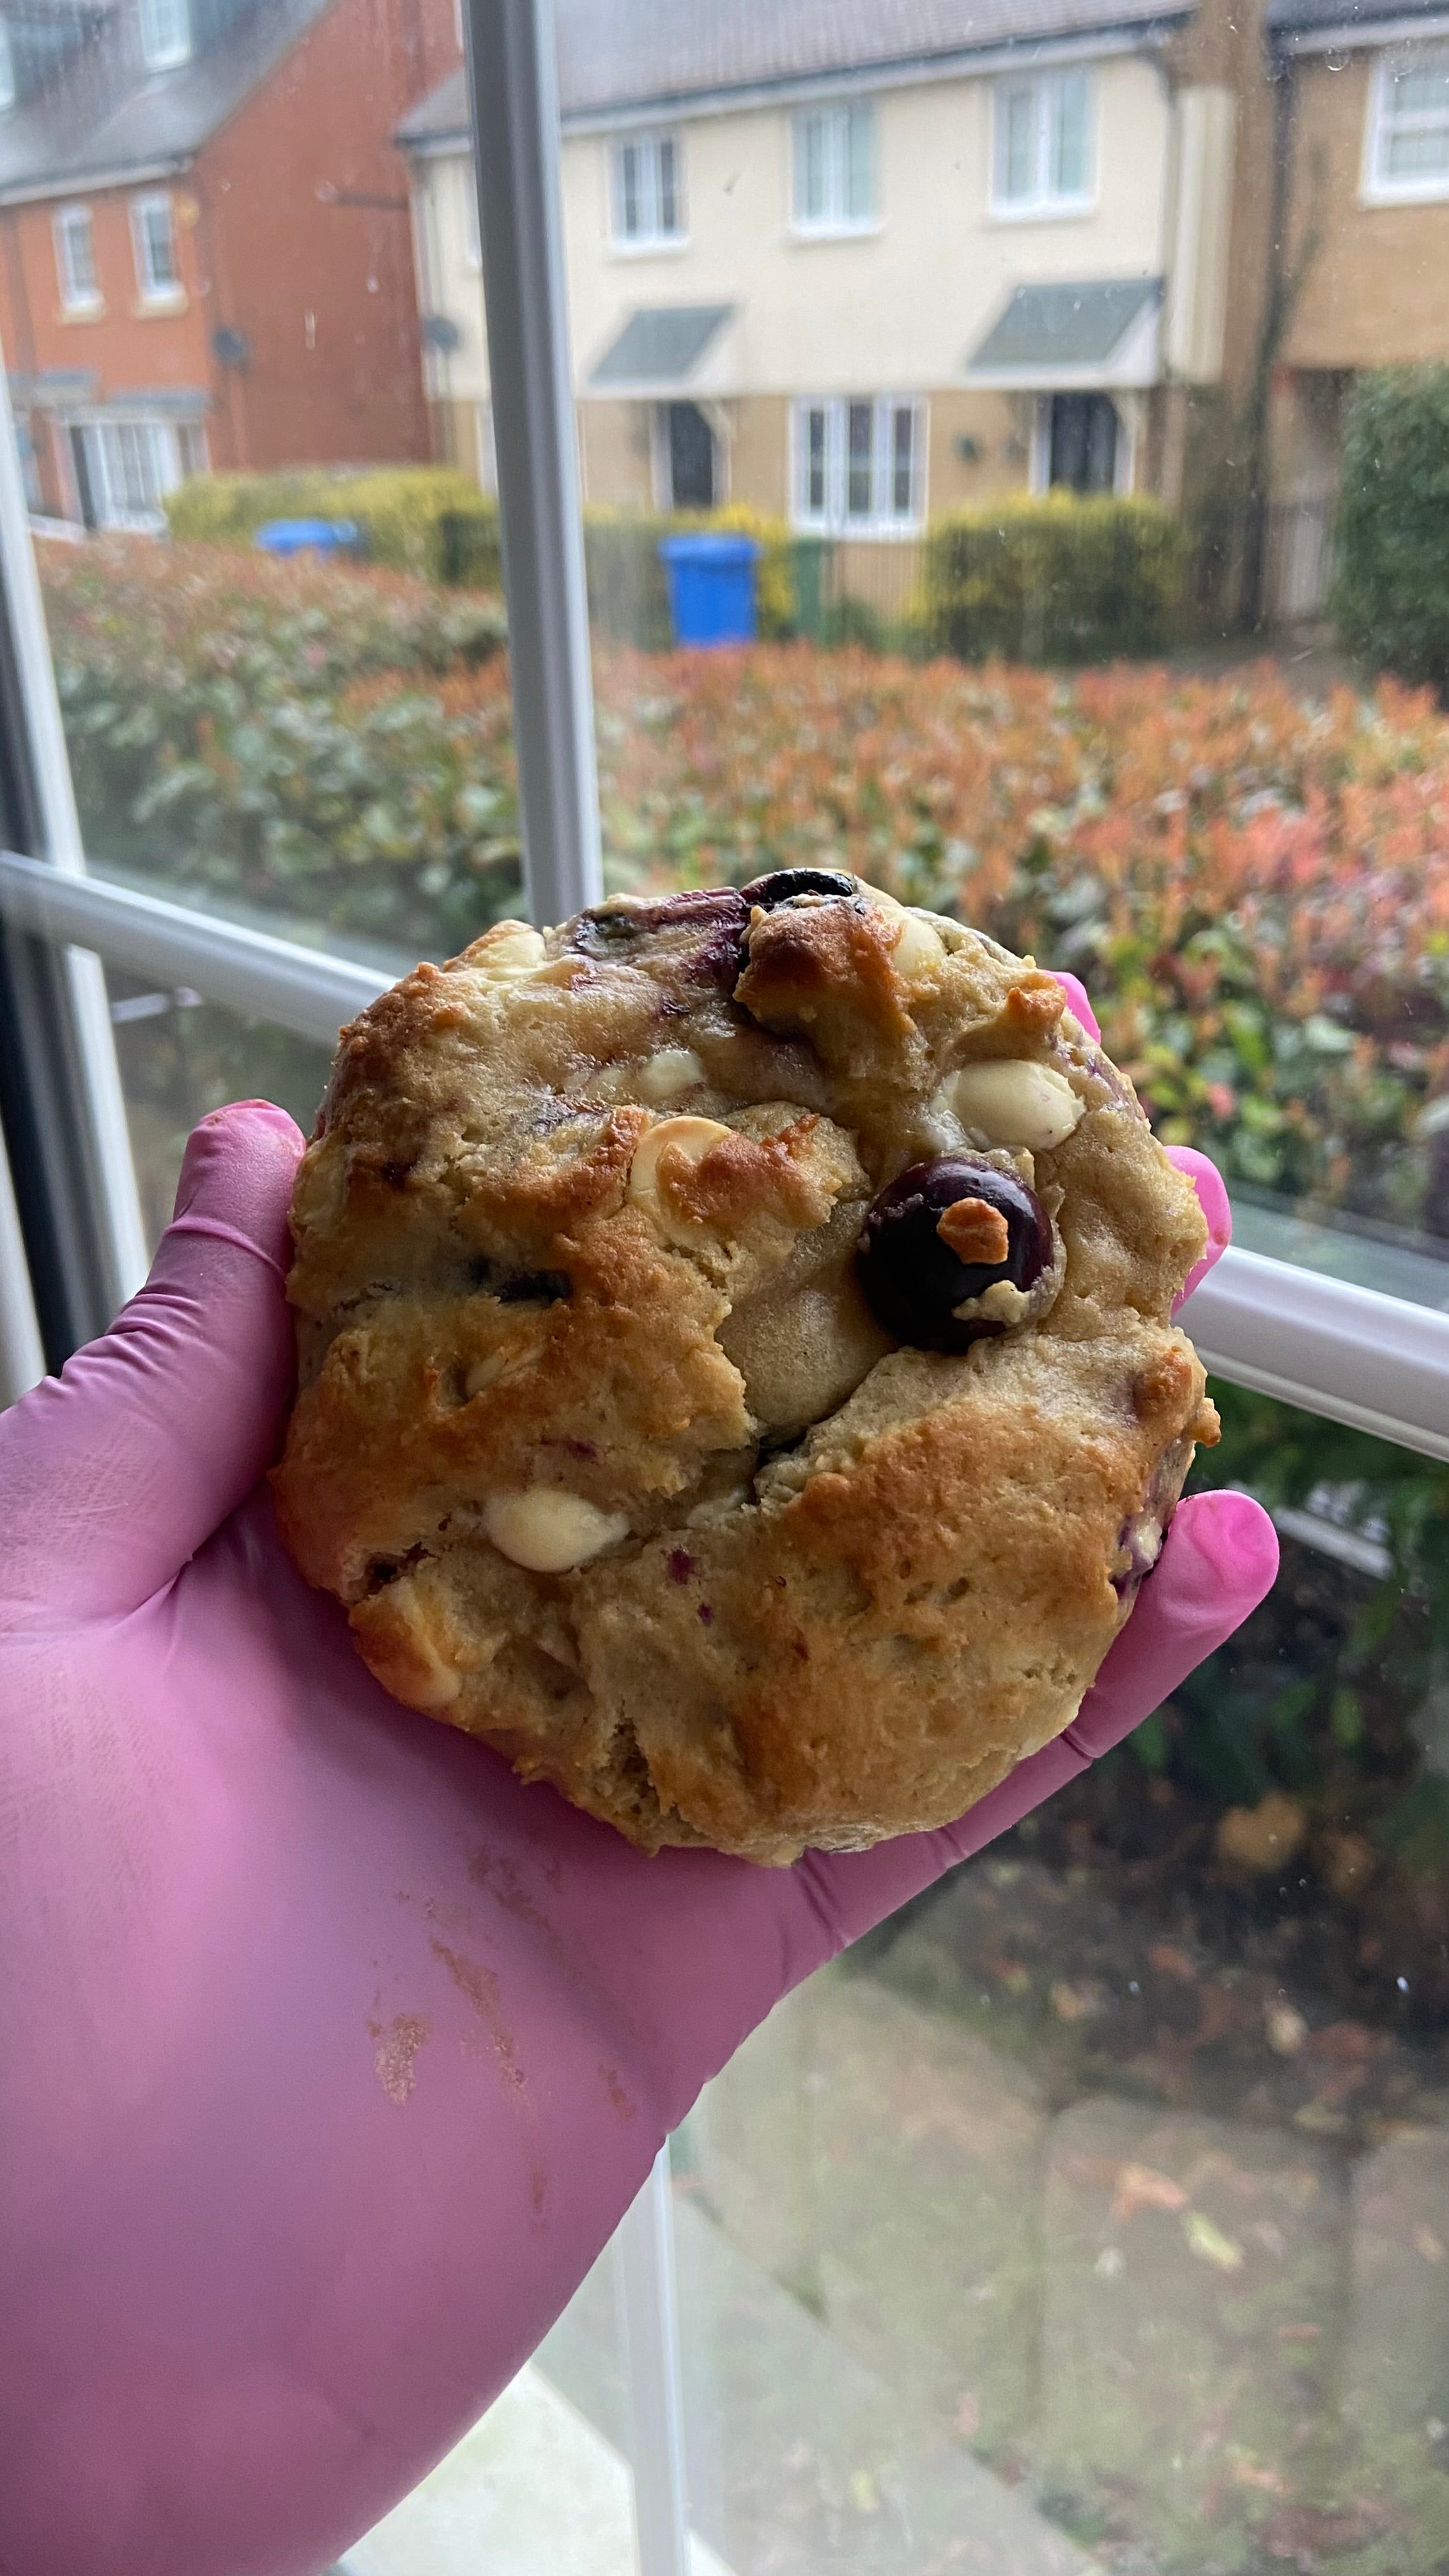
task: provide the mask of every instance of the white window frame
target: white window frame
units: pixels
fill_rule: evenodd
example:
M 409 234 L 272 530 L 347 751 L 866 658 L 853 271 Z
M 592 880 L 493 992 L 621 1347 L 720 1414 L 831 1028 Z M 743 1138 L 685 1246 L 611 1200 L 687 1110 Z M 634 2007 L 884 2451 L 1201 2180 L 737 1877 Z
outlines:
M 1369 85 L 1361 187 L 1361 199 L 1371 206 L 1449 200 L 1449 108 L 1441 115 L 1420 110 L 1395 119 L 1392 114 L 1395 72 L 1420 60 L 1431 59 L 1449 71 L 1449 42 L 1387 48 L 1375 58 Z M 1445 134 L 1445 168 L 1440 172 L 1396 176 L 1386 169 L 1389 143 L 1395 130 L 1432 131 L 1442 126 Z
M 680 130 L 670 125 L 629 129 L 610 138 L 608 148 L 608 199 L 610 244 L 615 253 L 627 256 L 680 250 L 688 246 L 684 147 Z M 636 159 L 634 194 L 640 218 L 631 230 L 626 220 L 628 188 L 627 161 L 632 154 Z M 673 222 L 666 222 L 666 197 L 672 198 Z M 665 176 L 665 153 L 670 163 L 667 187 Z
M 1090 213 L 1097 203 L 1099 86 L 1092 63 L 1071 63 L 1047 70 L 1001 75 L 991 92 L 990 174 L 990 212 L 994 221 L 1011 222 L 1073 218 Z M 1051 168 L 1056 145 L 1056 122 L 1066 84 L 1083 82 L 1086 96 L 1086 174 L 1081 188 L 1066 190 L 1052 183 Z M 1028 97 L 1031 105 L 1033 178 L 1026 191 L 1010 192 L 1005 184 L 1006 120 L 1012 95 Z
M 58 1151 L 53 1190 L 87 1222 L 65 1264 L 66 1317 L 106 1316 L 139 1279 L 144 1247 L 100 959 L 326 1040 L 377 992 L 384 979 L 352 961 L 86 874 L 4 379 L 0 373 L 0 616 L 18 685 L 6 743 L 30 789 L 36 817 L 27 852 L 0 851 L 0 908 L 10 929 L 38 942 L 57 971 L 45 988 L 65 1045 L 26 1053 L 27 1075 Z M 505 553 L 527 904 L 535 920 L 556 922 L 602 894 L 576 428 L 567 326 L 551 13 L 543 0 L 470 0 L 472 59 L 487 75 L 471 79 L 492 378 L 511 389 L 495 420 Z M 1449 1315 L 1295 1266 L 1231 1249 L 1191 1301 L 1186 1320 L 1207 1363 L 1230 1380 L 1449 1460 Z M 661 2576 L 683 2576 L 689 2561 L 667 2147 L 618 2233 L 625 2302 L 638 2562 Z M 2 1265 L 0 1327 L 10 1314 L 10 1265 Z
M 129 211 L 137 292 L 142 307 L 151 310 L 173 310 L 185 302 L 185 290 L 181 279 L 173 201 L 169 190 L 148 190 L 131 198 Z M 164 281 L 155 276 L 149 218 L 163 211 L 172 272 Z
M 189 0 L 138 0 L 138 8 L 142 56 L 147 70 L 157 72 L 179 67 L 190 60 L 193 49 Z
M 86 441 L 86 454 L 98 524 L 107 531 L 155 534 L 165 528 L 164 500 L 187 476 L 180 432 L 182 426 L 170 417 L 135 410 L 98 408 L 66 414 L 64 428 L 78 431 Z M 144 452 L 152 469 L 144 478 L 150 489 L 137 497 L 137 477 L 127 474 L 126 453 L 128 445 L 139 461 Z
M 92 318 L 105 310 L 95 250 L 93 210 L 88 203 L 77 201 L 58 207 L 51 221 L 57 279 L 62 313 L 68 318 Z M 87 286 L 78 285 L 72 242 L 77 235 L 84 238 L 91 283 Z
M 889 395 L 798 396 L 791 409 L 790 481 L 791 525 L 802 533 L 866 540 L 903 539 L 918 535 L 925 521 L 927 404 L 921 396 Z M 870 508 L 863 512 L 851 509 L 851 414 L 868 409 L 872 416 Z M 910 506 L 899 512 L 894 503 L 898 423 L 910 420 Z M 823 502 L 815 507 L 806 488 L 815 416 L 823 421 Z
M 879 210 L 879 119 L 874 98 L 816 102 L 795 111 L 790 120 L 790 230 L 802 242 L 872 236 L 881 230 Z M 852 125 L 857 124 L 864 130 L 867 173 L 867 204 L 862 208 L 849 208 Z M 807 207 L 807 169 L 812 127 L 823 134 L 824 204 L 814 213 Z
M 17 93 L 12 36 L 8 20 L 0 14 L 0 113 L 14 105 Z
M 1139 416 L 1130 396 L 1125 400 L 1111 388 L 1091 387 L 1083 388 L 1061 387 L 1035 396 L 1029 441 L 1028 487 L 1033 496 L 1042 497 L 1052 488 L 1050 483 L 1051 407 L 1058 394 L 1082 390 L 1099 394 L 1111 403 L 1118 419 L 1115 444 L 1113 494 L 1118 497 L 1130 495 L 1134 488 L 1139 432 Z

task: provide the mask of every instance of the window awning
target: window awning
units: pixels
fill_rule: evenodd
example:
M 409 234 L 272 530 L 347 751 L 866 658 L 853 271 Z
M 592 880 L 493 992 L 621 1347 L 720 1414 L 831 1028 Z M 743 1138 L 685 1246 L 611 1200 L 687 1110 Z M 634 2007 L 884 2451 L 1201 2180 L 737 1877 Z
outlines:
M 1022 390 L 1144 386 L 1156 381 L 1160 372 L 1159 335 L 1162 282 L 1158 277 L 1019 285 L 966 363 L 966 375 L 972 383 Z
M 685 387 L 736 309 L 731 303 L 643 308 L 634 311 L 592 370 L 588 380 L 591 389 L 606 391 L 635 388 L 664 391 Z

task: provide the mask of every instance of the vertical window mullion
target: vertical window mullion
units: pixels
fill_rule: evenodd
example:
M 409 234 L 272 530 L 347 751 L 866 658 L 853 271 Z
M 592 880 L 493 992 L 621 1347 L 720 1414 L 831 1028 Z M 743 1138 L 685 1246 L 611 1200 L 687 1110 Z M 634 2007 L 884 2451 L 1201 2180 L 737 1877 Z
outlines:
M 468 71 L 491 381 L 512 394 L 493 411 L 502 558 L 507 607 L 526 891 L 533 918 L 552 923 L 601 898 L 602 868 L 576 430 L 563 263 L 555 32 L 550 0 L 467 0 Z

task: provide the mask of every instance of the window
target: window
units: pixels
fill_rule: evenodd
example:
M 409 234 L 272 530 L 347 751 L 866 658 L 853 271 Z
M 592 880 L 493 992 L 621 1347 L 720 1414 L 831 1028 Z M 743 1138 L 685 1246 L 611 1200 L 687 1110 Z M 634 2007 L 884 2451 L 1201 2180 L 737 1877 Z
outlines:
M 142 54 L 147 67 L 155 72 L 186 63 L 191 54 L 191 33 L 188 0 L 140 0 L 140 23 Z
M 131 216 L 137 285 L 143 302 L 172 302 L 181 294 L 170 197 L 162 192 L 132 200 Z
M 482 261 L 477 190 L 471 164 L 465 161 L 461 167 L 460 176 L 462 192 L 464 257 L 466 266 L 474 274 L 481 273 Z
M 875 219 L 874 152 L 874 110 L 871 102 L 803 110 L 792 123 L 794 229 L 804 234 L 829 235 L 871 228 Z
M 921 515 L 922 407 L 908 400 L 864 397 L 797 404 L 795 414 L 796 456 L 794 514 L 799 526 L 826 531 L 861 534 L 899 533 L 915 526 Z
M 70 205 L 57 211 L 53 227 L 57 272 L 62 308 L 68 314 L 88 314 L 100 310 L 101 300 L 95 254 L 92 215 L 88 205 Z
M 615 142 L 612 152 L 613 237 L 616 243 L 641 249 L 678 240 L 683 237 L 682 154 L 678 138 L 670 132 L 631 135 Z
M 84 524 L 92 528 L 153 530 L 161 526 L 164 499 L 191 472 L 205 469 L 205 434 L 198 423 L 180 428 L 165 419 L 92 419 L 69 425 L 71 465 Z
M 1085 69 L 1002 80 L 996 87 L 992 193 L 993 211 L 1013 215 L 1074 210 L 1089 204 L 1093 189 L 1093 80 Z
M 1370 88 L 1366 194 L 1388 200 L 1449 196 L 1449 47 L 1421 47 L 1379 59 Z
M 15 102 L 16 88 L 12 41 L 8 22 L 0 17 L 0 111 L 9 108 Z

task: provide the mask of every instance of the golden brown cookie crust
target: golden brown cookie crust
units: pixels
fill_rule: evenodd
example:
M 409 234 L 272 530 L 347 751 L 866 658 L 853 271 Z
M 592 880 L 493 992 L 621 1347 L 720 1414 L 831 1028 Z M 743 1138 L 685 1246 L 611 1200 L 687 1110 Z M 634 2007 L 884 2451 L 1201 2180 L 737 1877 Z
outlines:
M 1072 1719 L 1154 1553 L 1198 1439 L 1217 1436 L 1200 1365 L 1169 1311 L 1206 1238 L 1195 1195 L 1152 1138 L 1130 1086 L 1083 1033 L 1053 979 L 971 931 L 860 887 L 750 906 L 730 892 L 611 904 L 547 934 L 502 923 L 444 968 L 422 965 L 346 1029 L 292 1206 L 301 1385 L 274 1491 L 283 1536 L 306 1577 L 344 1601 L 363 1657 L 396 1697 L 478 1735 L 643 1846 L 700 1841 L 768 1863 L 949 1821 Z M 998 1296 L 993 1333 L 954 1353 L 899 1344 L 861 1294 L 854 1252 L 871 1201 L 908 1166 L 965 1150 L 1023 1177 L 1053 1216 L 1056 1265 L 1031 1297 Z M 1000 1221 L 967 1194 L 941 1234 L 986 1260 Z

